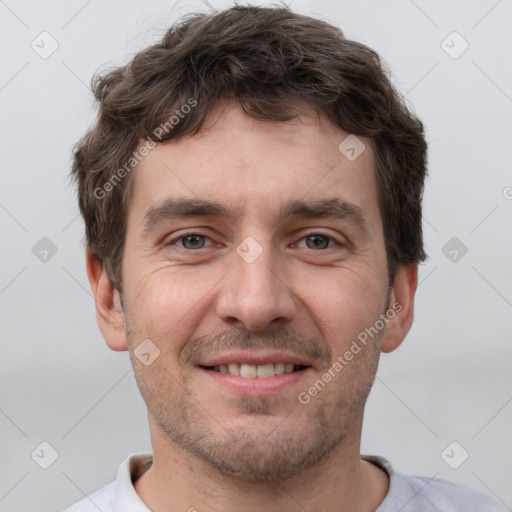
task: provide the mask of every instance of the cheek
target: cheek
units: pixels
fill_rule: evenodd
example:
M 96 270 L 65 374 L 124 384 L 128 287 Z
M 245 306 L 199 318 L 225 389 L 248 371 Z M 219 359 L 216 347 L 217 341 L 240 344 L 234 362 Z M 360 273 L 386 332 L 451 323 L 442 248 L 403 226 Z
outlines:
M 378 284 L 379 280 L 367 271 L 363 279 L 363 274 L 339 268 L 335 273 L 322 279 L 317 280 L 315 286 L 305 286 L 300 293 L 304 304 L 326 340 L 329 344 L 334 354 L 343 353 L 348 345 L 365 329 L 373 325 L 383 311 L 385 292 Z
M 177 272 L 174 268 L 163 267 L 146 273 L 132 283 L 130 307 L 131 326 L 133 331 L 153 340 L 160 346 L 168 347 L 171 343 L 178 348 L 186 338 L 192 334 L 195 327 L 204 313 L 204 308 L 208 300 L 208 292 L 217 280 L 211 276 L 207 276 L 194 270 Z

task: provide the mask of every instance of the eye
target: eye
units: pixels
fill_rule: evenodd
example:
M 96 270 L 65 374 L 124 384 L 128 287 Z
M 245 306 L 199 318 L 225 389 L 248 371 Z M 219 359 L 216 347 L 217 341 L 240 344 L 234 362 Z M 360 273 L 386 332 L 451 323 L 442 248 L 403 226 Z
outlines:
M 330 248 L 333 244 L 338 245 L 332 238 L 322 234 L 314 233 L 316 234 L 311 234 L 303 238 L 304 241 L 305 239 L 306 247 L 310 249 L 320 250 Z
M 202 249 L 208 246 L 208 242 L 212 242 L 208 236 L 195 233 L 187 233 L 170 241 L 168 245 L 178 245 L 178 246 L 188 250 L 197 250 Z M 331 237 L 320 233 L 312 233 L 302 238 L 297 246 L 304 247 L 303 243 L 305 242 L 305 247 L 309 249 L 318 250 L 324 250 L 336 245 L 341 245 Z
M 190 233 L 183 235 L 176 239 L 170 242 L 172 246 L 176 243 L 182 247 L 189 250 L 200 249 L 204 248 L 206 245 L 206 241 L 210 239 L 204 235 L 197 234 L 193 233 Z

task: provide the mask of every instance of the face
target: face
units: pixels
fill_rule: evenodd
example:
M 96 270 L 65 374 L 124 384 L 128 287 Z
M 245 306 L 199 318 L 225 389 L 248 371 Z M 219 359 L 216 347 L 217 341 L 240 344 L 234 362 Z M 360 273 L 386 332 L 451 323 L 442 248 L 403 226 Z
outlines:
M 370 144 L 354 162 L 346 158 L 337 147 L 348 135 L 324 120 L 310 116 L 283 123 L 260 121 L 247 117 L 239 107 L 227 103 L 198 135 L 157 147 L 134 170 L 133 199 L 130 204 L 122 272 L 126 339 L 138 384 L 148 408 L 153 433 L 221 473 L 240 476 L 253 481 L 275 481 L 289 477 L 322 461 L 360 428 L 364 404 L 373 381 L 386 329 L 382 329 L 348 361 L 344 355 L 364 329 L 374 326 L 388 308 L 389 293 L 385 252 Z M 145 358 L 145 364 L 135 355 L 143 339 Z M 318 383 L 330 368 L 332 379 L 322 387 Z M 344 358 L 343 369 L 332 365 Z M 307 392 L 317 383 L 317 393 Z

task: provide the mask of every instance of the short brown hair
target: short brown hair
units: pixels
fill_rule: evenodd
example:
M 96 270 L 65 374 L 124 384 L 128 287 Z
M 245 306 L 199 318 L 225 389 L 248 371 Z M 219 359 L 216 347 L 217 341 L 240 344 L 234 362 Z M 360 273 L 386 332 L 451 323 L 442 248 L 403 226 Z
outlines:
M 154 142 L 156 132 L 161 143 L 197 133 L 212 110 L 222 100 L 237 100 L 248 115 L 261 120 L 285 121 L 296 117 L 290 105 L 296 100 L 306 103 L 346 132 L 369 138 L 375 153 L 375 172 L 387 259 L 389 284 L 393 283 L 399 265 L 423 261 L 427 257 L 423 249 L 421 204 L 426 173 L 426 145 L 422 123 L 405 105 L 403 100 L 392 85 L 378 55 L 365 45 L 346 39 L 340 29 L 320 20 L 297 14 L 285 7 L 259 7 L 237 5 L 225 10 L 191 14 L 180 20 L 169 29 L 161 41 L 137 54 L 129 64 L 92 78 L 92 88 L 99 107 L 98 119 L 75 147 L 72 174 L 78 184 L 79 206 L 85 222 L 87 247 L 101 262 L 113 286 L 122 291 L 121 270 L 131 181 L 126 164 L 133 157 L 142 140 Z M 193 98 L 195 106 L 175 124 L 170 125 L 168 120 Z M 156 131 L 167 123 L 171 129 Z

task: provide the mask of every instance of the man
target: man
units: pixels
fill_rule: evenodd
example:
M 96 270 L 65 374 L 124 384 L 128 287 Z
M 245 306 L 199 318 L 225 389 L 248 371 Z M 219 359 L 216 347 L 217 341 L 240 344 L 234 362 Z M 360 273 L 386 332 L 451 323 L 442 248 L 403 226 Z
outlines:
M 425 260 L 421 224 L 421 202 L 426 172 L 426 146 L 421 122 L 405 107 L 386 75 L 375 52 L 361 44 L 346 40 L 339 29 L 283 8 L 236 7 L 215 13 L 190 16 L 170 29 L 161 42 L 137 54 L 131 63 L 98 78 L 93 86 L 100 108 L 97 122 L 76 147 L 73 174 L 78 183 L 80 207 L 86 224 L 87 270 L 96 301 L 98 324 L 110 349 L 129 351 L 140 392 L 147 404 L 153 454 L 131 454 L 120 467 L 117 480 L 71 507 L 67 511 L 289 511 L 293 510 L 354 512 L 439 511 L 498 511 L 497 505 L 485 496 L 446 481 L 396 474 L 387 459 L 359 454 L 364 406 L 375 376 L 380 353 L 394 351 L 411 329 L 418 263 Z

